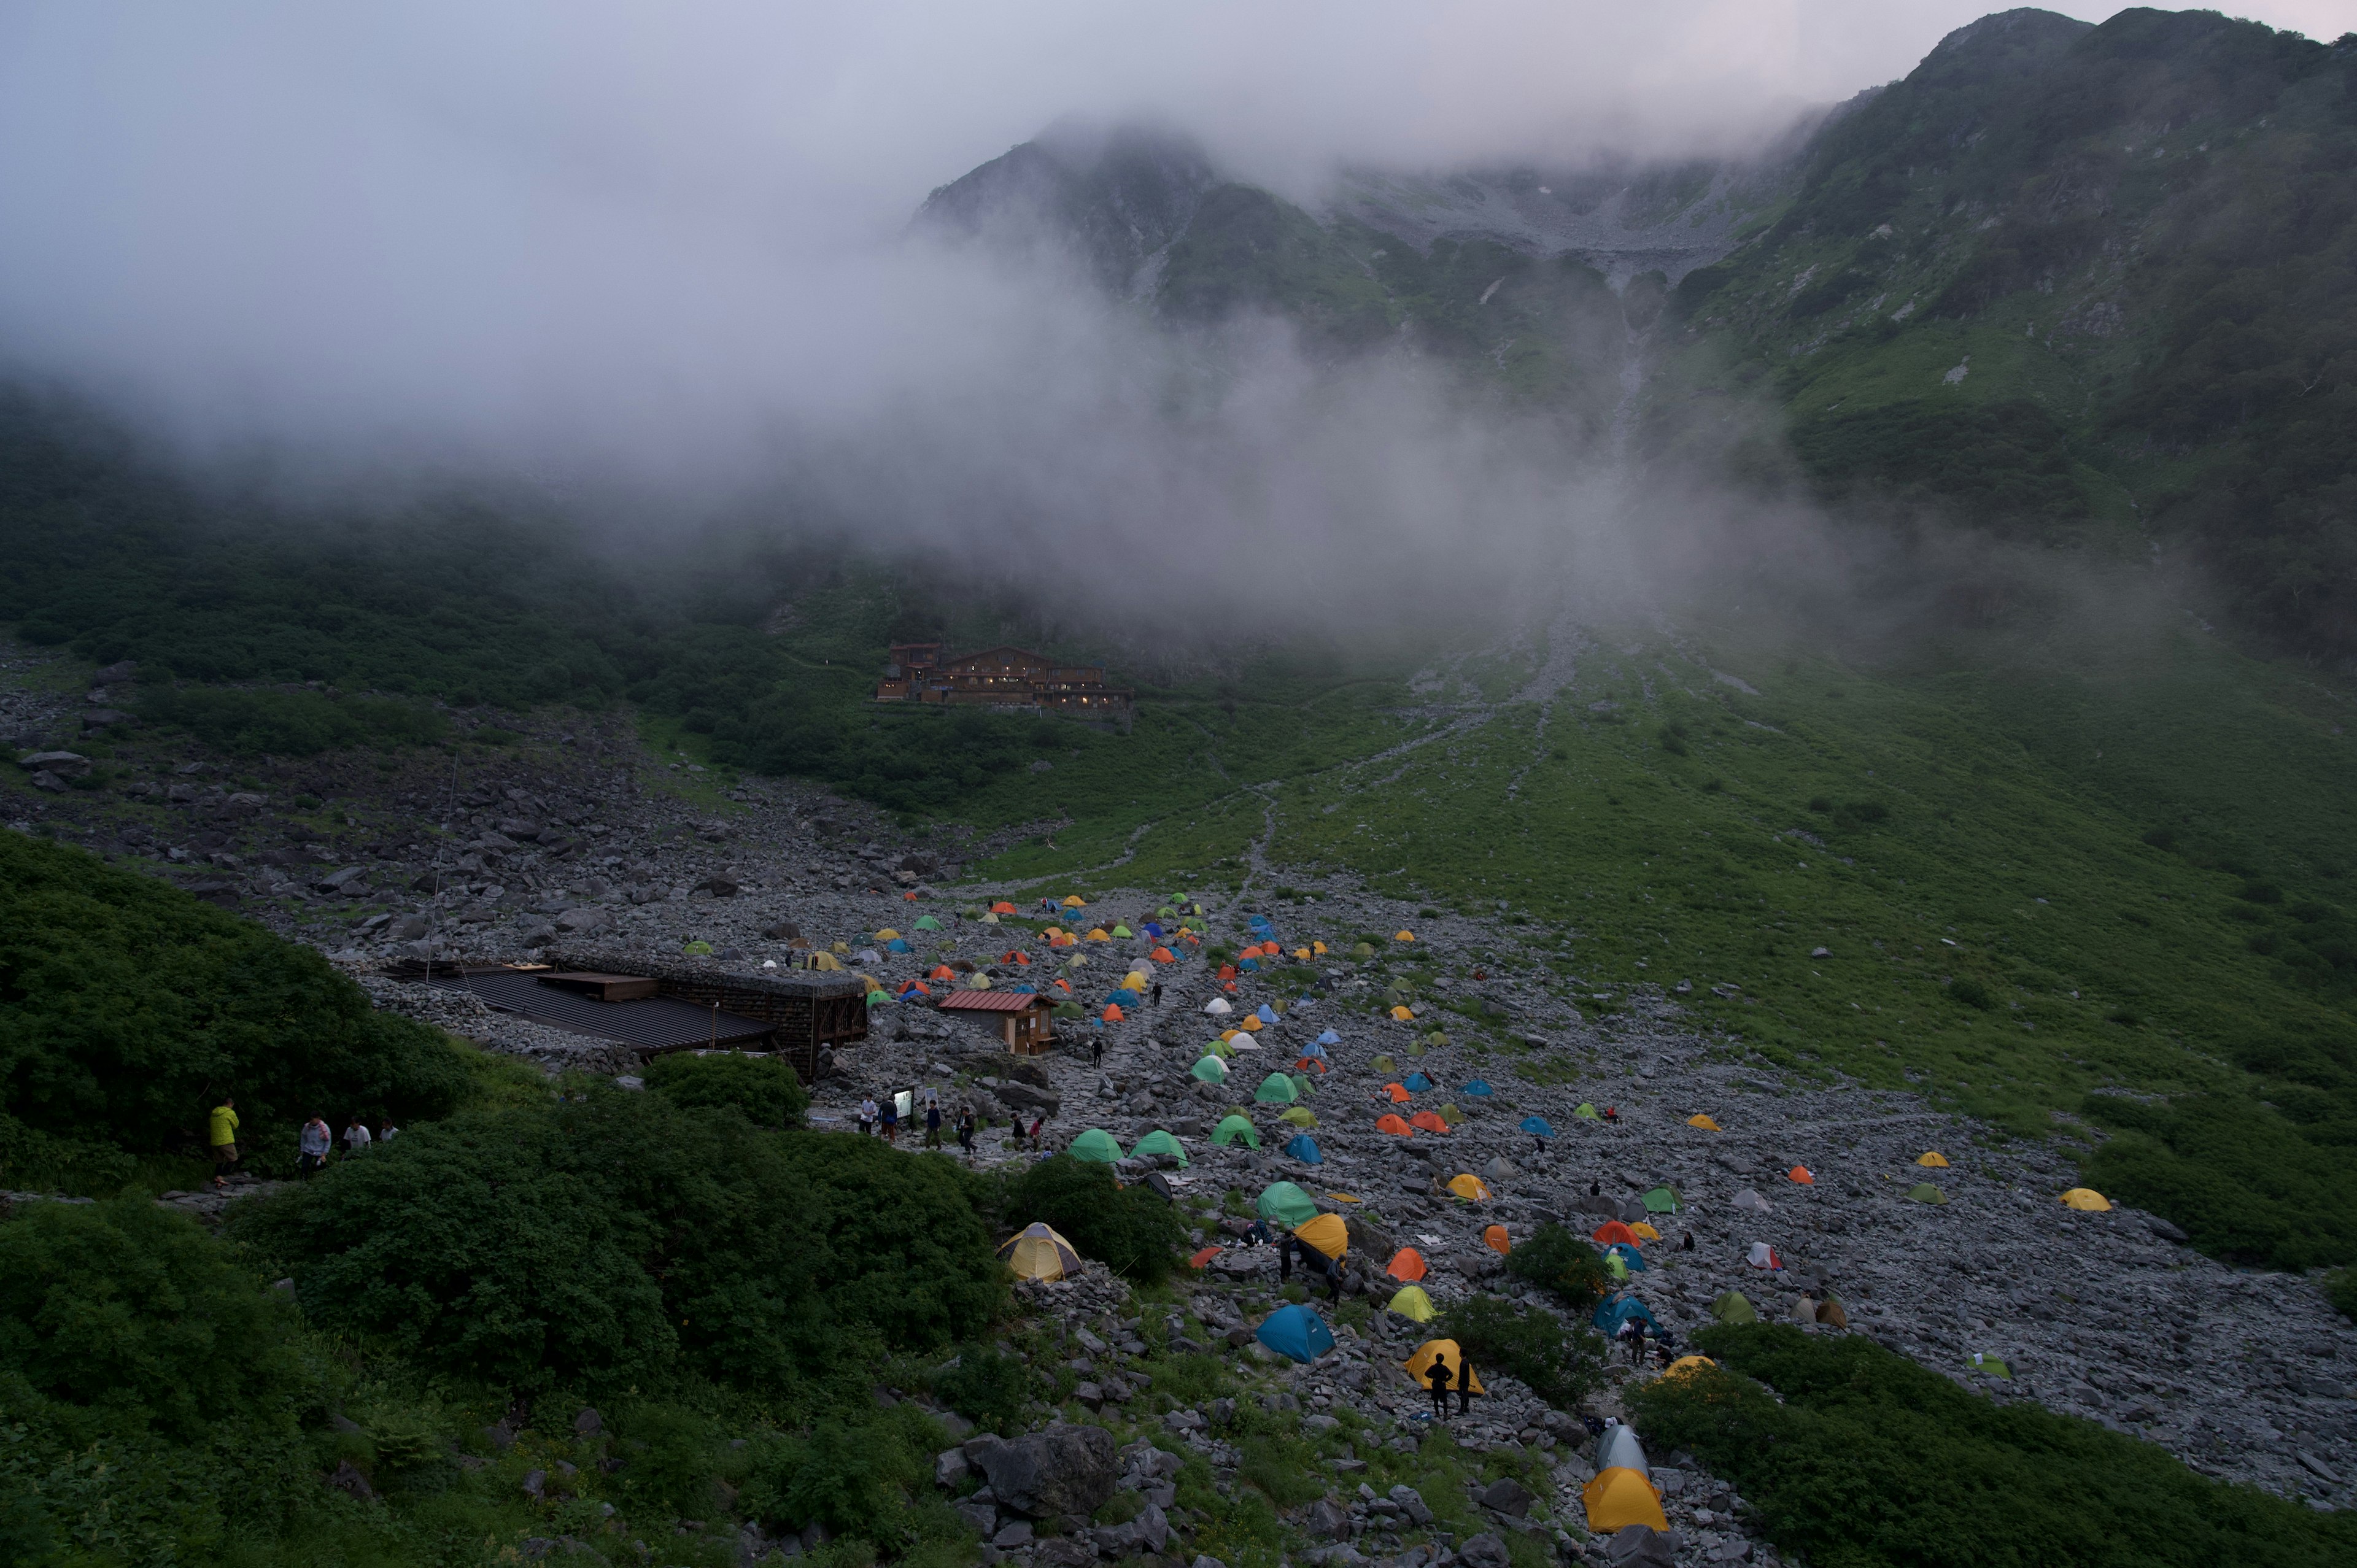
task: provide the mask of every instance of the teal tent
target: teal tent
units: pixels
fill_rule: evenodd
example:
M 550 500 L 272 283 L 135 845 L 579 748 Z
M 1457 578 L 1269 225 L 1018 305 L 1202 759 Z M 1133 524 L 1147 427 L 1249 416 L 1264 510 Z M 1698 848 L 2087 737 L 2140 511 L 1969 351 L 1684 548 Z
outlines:
M 1139 1139 L 1132 1152 L 1135 1156 L 1160 1155 L 1175 1157 L 1179 1165 L 1184 1165 L 1189 1163 L 1185 1151 L 1177 1137 L 1167 1130 L 1156 1129 Z
M 1315 1165 L 1324 1164 L 1324 1157 L 1316 1142 L 1307 1133 L 1297 1133 L 1284 1145 L 1284 1152 L 1288 1155 L 1305 1164 Z
M 1068 1151 L 1073 1159 L 1082 1161 L 1111 1164 L 1123 1157 L 1118 1143 L 1110 1133 L 1101 1129 L 1092 1128 L 1082 1133 L 1074 1138 Z
M 1265 1103 L 1293 1103 L 1298 1097 L 1294 1081 L 1282 1072 L 1271 1072 L 1254 1092 L 1254 1101 Z
M 1315 1217 L 1318 1211 L 1315 1203 L 1302 1188 L 1290 1182 L 1278 1182 L 1265 1189 L 1257 1201 L 1256 1211 L 1260 1218 L 1272 1221 L 1286 1230 L 1291 1230 Z
M 1335 1346 L 1333 1333 L 1314 1310 L 1305 1305 L 1292 1305 L 1278 1309 L 1263 1321 L 1254 1334 L 1258 1341 L 1272 1350 L 1299 1363 L 1310 1363 Z

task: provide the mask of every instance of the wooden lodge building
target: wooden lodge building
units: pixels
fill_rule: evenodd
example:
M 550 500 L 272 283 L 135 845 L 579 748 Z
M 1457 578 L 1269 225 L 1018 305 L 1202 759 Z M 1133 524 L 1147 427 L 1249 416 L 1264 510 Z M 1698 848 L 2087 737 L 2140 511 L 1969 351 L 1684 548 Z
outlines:
M 892 644 L 889 663 L 875 692 L 876 702 L 1020 709 L 1125 724 L 1134 710 L 1134 690 L 1107 685 L 1104 666 L 1060 666 L 1040 654 L 1009 645 L 944 658 L 943 643 Z

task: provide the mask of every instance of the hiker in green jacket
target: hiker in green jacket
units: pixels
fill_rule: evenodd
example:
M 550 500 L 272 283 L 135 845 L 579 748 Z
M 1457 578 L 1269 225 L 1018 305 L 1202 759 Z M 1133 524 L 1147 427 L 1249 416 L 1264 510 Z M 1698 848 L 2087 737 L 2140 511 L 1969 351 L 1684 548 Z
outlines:
M 211 1110 L 210 1140 L 216 1168 L 215 1187 L 226 1187 L 225 1176 L 240 1158 L 235 1140 L 240 1121 L 232 1099 L 225 1097 L 222 1102 Z

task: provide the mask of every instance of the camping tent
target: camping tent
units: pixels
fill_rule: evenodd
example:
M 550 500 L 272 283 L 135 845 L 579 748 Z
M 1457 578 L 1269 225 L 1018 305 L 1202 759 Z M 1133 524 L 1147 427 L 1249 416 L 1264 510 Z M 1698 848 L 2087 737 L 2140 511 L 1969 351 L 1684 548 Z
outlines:
M 1609 1337 L 1616 1335 L 1622 1325 L 1631 1318 L 1639 1318 L 1652 1326 L 1658 1334 L 1659 1322 L 1643 1304 L 1632 1297 L 1621 1296 L 1609 1299 L 1599 1304 L 1591 1315 L 1591 1326 Z
M 1328 1029 L 1318 1036 L 1314 1043 L 1320 1047 L 1335 1046 L 1342 1043 L 1340 1035 L 1332 1029 Z
M 1012 915 L 1020 913 L 1017 908 L 1010 902 L 1001 900 L 991 905 L 988 912 L 1003 915 Z
M 1460 1086 L 1460 1093 L 1474 1097 L 1485 1097 L 1493 1094 L 1492 1087 L 1485 1080 L 1476 1078 Z
M 1800 1185 L 1813 1185 L 1813 1174 L 1803 1165 L 1794 1165 L 1787 1174 L 1789 1180 Z
M 1485 1229 L 1482 1236 L 1483 1243 L 1502 1256 L 1512 1251 L 1511 1239 L 1506 1227 L 1501 1224 L 1492 1224 Z
M 1729 1324 L 1750 1324 L 1758 1322 L 1757 1311 L 1741 1293 L 1728 1289 L 1714 1298 L 1711 1308 L 1713 1316 L 1720 1322 Z
M 1420 1071 L 1410 1075 L 1403 1086 L 1412 1093 L 1428 1090 L 1435 1087 L 1432 1081 Z
M 1324 1212 L 1296 1227 L 1293 1232 L 1297 1239 L 1315 1248 L 1328 1258 L 1340 1260 L 1347 1251 L 1349 1242 L 1347 1223 L 1340 1216 Z
M 1437 1133 L 1446 1133 L 1448 1130 L 1448 1123 L 1437 1114 L 1429 1111 L 1422 1111 L 1408 1119 L 1410 1125 L 1418 1129 Z
M 1747 1187 L 1738 1191 L 1730 1200 L 1732 1208 L 1753 1212 L 1769 1213 L 1770 1205 L 1753 1189 Z
M 1057 1280 L 1080 1270 L 1083 1262 L 1074 1247 L 1046 1223 L 1033 1223 L 1000 1247 L 997 1254 L 1018 1278 Z
M 1591 1240 L 1600 1245 L 1618 1243 L 1634 1245 L 1638 1239 L 1624 1221 L 1614 1219 L 1600 1224 L 1591 1232 Z
M 1394 1103 L 1405 1103 L 1411 1097 L 1405 1086 L 1395 1082 L 1385 1084 L 1380 1091 Z
M 1646 1241 L 1661 1240 L 1661 1232 L 1650 1224 L 1642 1221 L 1630 1223 L 1629 1229 L 1640 1243 Z
M 1252 1122 L 1241 1113 L 1232 1113 L 1220 1122 L 1212 1133 L 1212 1142 L 1215 1146 L 1230 1146 L 1240 1140 L 1254 1150 L 1261 1148 L 1260 1137 Z
M 1648 1272 L 1648 1266 L 1636 1246 L 1629 1242 L 1613 1242 L 1602 1251 L 1609 1257 L 1619 1259 L 1626 1272 Z
M 1177 1203 L 1177 1194 L 1170 1183 L 1159 1171 L 1147 1171 L 1140 1185 L 1156 1194 L 1168 1203 Z
M 1390 1010 L 1390 1015 L 1396 1021 L 1405 1022 L 1412 1021 L 1415 1015 L 1411 1009 L 1405 1005 L 1394 1004 Z
M 1368 1071 L 1381 1075 L 1388 1075 L 1396 1071 L 1396 1062 L 1387 1054 L 1380 1054 L 1368 1063 Z
M 931 931 L 940 931 L 944 929 L 940 921 L 930 914 L 919 918 L 912 929 Z
M 2078 1187 L 2064 1191 L 2060 1201 L 2066 1207 L 2075 1210 L 2090 1212 L 2108 1212 L 2112 1207 L 2103 1196 L 2092 1189 Z
M 1162 1155 L 1174 1157 L 1182 1167 L 1189 1163 L 1182 1145 L 1175 1135 L 1167 1130 L 1157 1128 L 1139 1139 L 1132 1152 L 1136 1156 Z
M 1387 1114 L 1379 1118 L 1376 1126 L 1378 1130 L 1394 1136 L 1413 1138 L 1415 1130 L 1405 1121 L 1395 1114 Z
M 1649 1213 L 1676 1213 L 1680 1208 L 1678 1196 L 1672 1187 L 1663 1187 L 1645 1193 L 1642 1201 Z
M 1299 1133 L 1284 1144 L 1284 1154 L 1307 1165 L 1323 1165 L 1324 1157 L 1316 1142 L 1306 1133 Z
M 1388 1305 L 1388 1309 L 1419 1324 L 1430 1321 L 1438 1315 L 1426 1292 L 1418 1285 L 1411 1283 L 1395 1293 Z
M 1197 1062 L 1190 1070 L 1191 1076 L 1200 1081 L 1214 1084 L 1223 1083 L 1228 1074 L 1224 1061 L 1218 1055 L 1207 1055 Z
M 1932 1205 L 1945 1205 L 1948 1201 L 1946 1196 L 1936 1185 L 1922 1182 L 1910 1188 L 1908 1197 L 1913 1201 Z M 2095 1202 L 2107 1209 L 2108 1206 L 2097 1198 Z M 2072 1205 L 2072 1207 L 2086 1207 L 2083 1205 Z
M 1273 1025 L 1280 1021 L 1280 1015 L 1269 1004 L 1265 1003 L 1256 1010 L 1255 1015 L 1265 1025 Z
M 1489 1187 L 1479 1177 L 1468 1173 L 1460 1173 L 1448 1183 L 1448 1189 L 1458 1197 L 1472 1201 L 1488 1200 L 1494 1196 Z
M 1769 1244 L 1763 1241 L 1756 1241 L 1750 1244 L 1747 1253 L 1747 1262 L 1753 1267 L 1770 1270 L 1780 1270 L 1782 1266 L 1781 1261 Z
M 1303 1129 L 1315 1129 L 1318 1124 L 1316 1114 L 1306 1108 L 1297 1104 L 1286 1109 L 1280 1116 L 1280 1120 Z
M 1110 1133 L 1101 1129 L 1092 1128 L 1076 1136 L 1068 1149 L 1071 1157 L 1080 1161 L 1112 1164 L 1123 1157 L 1118 1143 Z
M 1519 1126 L 1522 1132 L 1538 1138 L 1547 1138 L 1555 1135 L 1552 1126 L 1542 1116 L 1534 1115 L 1524 1118 Z
M 1225 1015 L 1232 1011 L 1232 1005 L 1223 998 L 1214 997 L 1203 1006 L 1202 1013 L 1212 1015 Z
M 1302 1060 L 1312 1060 L 1324 1061 L 1329 1059 L 1329 1054 L 1323 1045 L 1313 1041 L 1302 1047 L 1301 1056 Z
M 1386 1273 L 1393 1277 L 1409 1283 L 1419 1281 L 1427 1275 L 1427 1266 L 1420 1252 L 1412 1248 L 1403 1248 L 1395 1254 L 1387 1267 Z
M 1660 1496 L 1643 1468 L 1615 1466 L 1602 1469 L 1583 1487 L 1581 1495 L 1591 1533 L 1609 1536 L 1634 1525 L 1644 1525 L 1656 1531 L 1667 1532 L 1668 1524 L 1660 1504 Z M 1629 1430 L 1620 1426 L 1615 1432 Z
M 1716 1367 L 1717 1363 L 1709 1358 L 1696 1355 L 1690 1355 L 1674 1359 L 1663 1374 L 1663 1379 L 1688 1376 L 1705 1368 Z
M 1601 1119 L 1593 1103 L 1584 1102 L 1576 1109 L 1574 1113 L 1576 1117 L 1593 1121 Z
M 1713 1118 L 1706 1114 L 1698 1113 L 1688 1118 L 1686 1124 L 1699 1129 L 1716 1131 L 1722 1130 Z
M 1426 1386 L 1426 1374 L 1437 1359 L 1446 1357 L 1452 1372 L 1452 1388 L 1458 1378 L 1467 1379 L 1470 1392 L 1486 1394 L 1476 1371 L 1468 1378 L 1469 1367 L 1458 1343 L 1452 1339 L 1437 1339 L 1425 1342 L 1402 1365 L 1419 1386 Z
M 1331 1331 L 1315 1311 L 1305 1305 L 1292 1305 L 1279 1308 L 1262 1322 L 1254 1337 L 1270 1349 L 1298 1363 L 1311 1363 L 1335 1345 Z
M 1303 1189 L 1291 1182 L 1280 1182 L 1272 1185 L 1261 1194 L 1256 1205 L 1256 1212 L 1262 1219 L 1269 1220 L 1286 1230 L 1296 1229 L 1318 1214 L 1316 1204 Z
M 1291 1103 L 1298 1098 L 1293 1080 L 1283 1073 L 1271 1072 L 1254 1092 L 1254 1101 L 1265 1103 Z

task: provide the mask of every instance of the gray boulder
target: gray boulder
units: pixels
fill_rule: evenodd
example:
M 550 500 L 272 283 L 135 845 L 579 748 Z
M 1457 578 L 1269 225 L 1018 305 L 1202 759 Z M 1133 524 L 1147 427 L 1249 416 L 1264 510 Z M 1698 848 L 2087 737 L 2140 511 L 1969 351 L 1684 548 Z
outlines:
M 1675 1548 L 1672 1538 L 1643 1524 L 1631 1524 L 1615 1532 L 1606 1547 L 1607 1559 L 1613 1568 L 1675 1568 Z
M 1484 1532 L 1467 1539 L 1458 1549 L 1458 1558 L 1470 1568 L 1511 1568 L 1511 1556 L 1503 1541 L 1496 1534 Z
M 562 911 L 556 916 L 554 923 L 558 931 L 566 934 L 582 934 L 603 929 L 610 922 L 610 915 L 606 909 L 593 907 L 578 907 Z
M 1038 1519 L 1060 1515 L 1090 1516 L 1113 1496 L 1119 1474 L 1117 1446 L 1112 1434 L 1099 1426 L 1068 1424 L 1052 1426 L 1011 1441 L 985 1444 L 973 1457 L 984 1472 L 1001 1507 Z
M 1536 1499 L 1534 1494 L 1510 1477 L 1497 1480 L 1480 1495 L 1482 1506 L 1516 1519 L 1524 1518 Z
M 92 765 L 88 757 L 69 751 L 52 750 L 28 753 L 19 757 L 19 766 L 29 772 L 48 772 L 63 776 L 77 776 L 88 772 Z
M 1307 1520 L 1307 1529 L 1311 1535 L 1322 1539 L 1337 1541 L 1348 1540 L 1352 1532 L 1352 1522 L 1350 1513 L 1331 1499 L 1320 1499 L 1310 1508 Z

